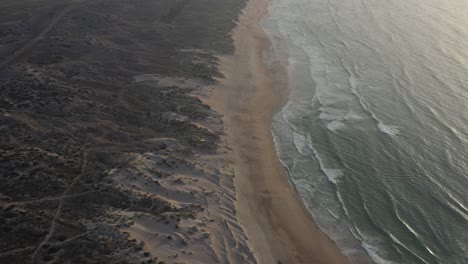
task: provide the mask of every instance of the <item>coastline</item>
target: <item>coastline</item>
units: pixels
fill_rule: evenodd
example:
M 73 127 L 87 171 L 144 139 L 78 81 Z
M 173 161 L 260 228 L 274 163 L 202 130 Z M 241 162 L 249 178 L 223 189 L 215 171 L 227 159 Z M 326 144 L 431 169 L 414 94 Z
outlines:
M 384 3 L 357 1 L 247 0 L 165 0 L 111 1 L 7 0 L 0 2 L 0 212 L 0 263 L 75 263 L 190 264 L 381 263 L 466 263 L 468 210 L 463 188 L 466 182 L 466 116 L 465 75 L 463 42 L 468 40 L 465 23 L 460 23 L 466 15 L 461 1 L 388 1 Z
M 233 38 L 236 50 L 234 55 L 220 57 L 220 70 L 225 77 L 219 80 L 221 85 L 215 89 L 207 103 L 217 112 L 222 114 L 226 134 L 223 139 L 232 150 L 229 156 L 230 163 L 235 172 L 236 204 L 239 221 L 247 236 L 249 245 L 259 263 L 349 263 L 346 258 L 331 239 L 324 234 L 316 224 L 289 182 L 285 170 L 278 158 L 271 132 L 271 120 L 274 113 L 278 111 L 287 99 L 286 67 L 276 64 L 270 69 L 264 61 L 264 54 L 271 44 L 269 38 L 260 25 L 261 20 L 268 14 L 268 0 L 250 0 L 240 16 L 238 24 L 233 33 Z M 285 77 L 279 81 L 277 76 Z

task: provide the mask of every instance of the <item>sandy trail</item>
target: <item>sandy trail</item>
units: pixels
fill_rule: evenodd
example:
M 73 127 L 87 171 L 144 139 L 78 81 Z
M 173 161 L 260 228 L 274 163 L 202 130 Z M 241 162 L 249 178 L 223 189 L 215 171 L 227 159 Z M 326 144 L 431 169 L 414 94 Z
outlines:
M 88 153 L 86 151 L 83 155 L 83 160 L 81 168 L 81 173 L 69 184 L 67 188 L 59 199 L 59 203 L 57 208 L 48 233 L 44 239 L 39 245 L 33 253 L 31 257 L 31 262 L 32 264 L 36 263 L 36 259 L 39 252 L 43 247 L 52 237 L 54 233 L 56 228 L 57 222 L 61 215 L 65 197 L 67 197 L 69 192 L 73 187 L 82 177 L 85 174 L 86 170 Z
M 0 62 L 0 71 L 13 63 L 28 52 L 32 48 L 48 34 L 62 19 L 66 15 L 75 9 L 77 4 L 81 3 L 83 1 L 77 0 L 75 1 L 71 1 L 70 5 L 65 7 L 51 19 L 50 23 L 32 39 L 27 42 L 23 46 L 1 61 Z
M 267 13 L 268 0 L 251 0 L 241 16 L 238 26 L 233 34 L 236 49 L 236 53 L 232 56 L 221 58 L 221 70 L 225 77 L 219 81 L 223 84 L 214 93 L 208 102 L 215 110 L 223 115 L 227 134 L 226 139 L 229 146 L 233 148 L 232 160 L 236 176 L 237 201 L 238 215 L 241 224 L 245 230 L 249 243 L 259 263 L 348 263 L 347 259 L 339 250 L 333 241 L 326 236 L 317 226 L 288 181 L 285 171 L 278 158 L 273 142 L 270 128 L 272 115 L 284 104 L 286 97 L 286 78 L 278 80 L 278 76 L 286 76 L 284 67 L 277 65 L 270 69 L 265 65 L 263 53 L 269 48 L 270 43 L 259 22 Z
M 27 52 L 29 50 L 38 42 L 44 38 L 50 30 L 54 28 L 54 27 L 66 14 L 72 10 L 71 7 L 67 7 L 57 14 L 51 21 L 39 34 L 24 45 L 24 46 L 17 50 L 12 54 L 8 57 L 7 57 L 2 61 L 0 63 L 0 70 L 6 67 L 12 63 Z

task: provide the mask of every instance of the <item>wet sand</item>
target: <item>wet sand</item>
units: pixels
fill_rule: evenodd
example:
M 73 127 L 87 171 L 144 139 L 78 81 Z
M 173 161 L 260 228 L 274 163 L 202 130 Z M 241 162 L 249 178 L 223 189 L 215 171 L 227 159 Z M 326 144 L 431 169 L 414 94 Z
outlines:
M 277 63 L 269 68 L 264 61 L 264 55 L 270 46 L 269 39 L 259 24 L 261 19 L 267 14 L 268 0 L 251 0 L 246 7 L 233 34 L 236 50 L 233 56 L 222 57 L 220 67 L 225 77 L 220 79 L 221 85 L 215 90 L 208 103 L 218 112 L 224 115 L 223 119 L 226 133 L 225 140 L 232 149 L 231 160 L 235 173 L 238 218 L 246 233 L 249 245 L 259 263 L 348 263 L 347 259 L 339 250 L 333 241 L 326 236 L 317 226 L 289 182 L 285 171 L 277 156 L 270 129 L 272 116 L 285 103 L 287 96 L 285 67 Z

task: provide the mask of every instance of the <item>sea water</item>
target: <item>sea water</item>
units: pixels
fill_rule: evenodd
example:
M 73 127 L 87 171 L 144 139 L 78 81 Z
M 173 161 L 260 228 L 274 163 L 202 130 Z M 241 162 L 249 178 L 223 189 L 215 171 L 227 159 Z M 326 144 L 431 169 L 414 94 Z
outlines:
M 468 263 L 468 0 L 271 0 L 269 16 L 264 19 L 263 26 L 272 40 L 274 49 L 287 64 L 290 94 L 288 102 L 274 118 L 272 130 L 279 155 L 290 176 L 290 180 L 319 225 L 354 263 L 366 262 L 362 256 L 366 253 L 374 263 Z

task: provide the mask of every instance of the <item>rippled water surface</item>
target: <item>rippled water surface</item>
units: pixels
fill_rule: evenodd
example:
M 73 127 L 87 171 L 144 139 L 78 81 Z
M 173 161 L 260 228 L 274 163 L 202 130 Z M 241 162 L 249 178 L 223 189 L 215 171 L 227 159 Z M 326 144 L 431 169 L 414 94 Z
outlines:
M 273 131 L 281 160 L 288 170 L 292 181 L 322 229 L 328 233 L 351 259 L 357 261 L 359 255 L 367 252 L 375 263 L 468 263 L 468 2 L 464 0 L 443 1 L 439 0 L 272 0 L 270 14 L 264 21 L 264 27 L 272 39 L 277 53 L 283 54 L 289 65 L 290 98 L 283 110 L 275 116 Z

